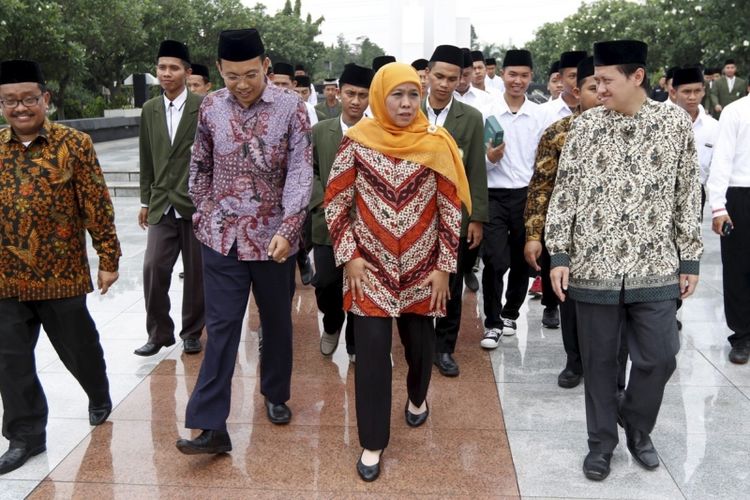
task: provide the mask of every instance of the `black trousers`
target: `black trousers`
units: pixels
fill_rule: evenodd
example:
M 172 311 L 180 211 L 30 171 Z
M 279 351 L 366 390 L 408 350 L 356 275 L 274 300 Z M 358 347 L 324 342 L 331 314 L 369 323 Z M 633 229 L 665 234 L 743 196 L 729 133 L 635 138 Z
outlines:
M 110 401 L 108 381 L 105 362 L 98 332 L 86 306 L 86 295 L 60 299 L 22 302 L 15 298 L 0 299 L 0 380 L 0 393 L 3 403 L 2 435 L 10 441 L 10 447 L 34 446 L 45 444 L 48 409 L 45 395 L 36 372 L 34 352 L 42 325 L 61 361 L 80 384 L 88 397 L 90 407 L 103 405 Z
M 226 257 L 203 244 L 203 254 L 206 312 L 207 338 L 204 357 L 196 384 L 186 409 L 186 427 L 207 430 L 225 430 L 231 402 L 231 384 L 242 330 L 242 326 L 251 288 L 257 304 L 263 333 L 263 347 L 260 357 L 261 393 L 273 403 L 280 404 L 289 400 L 292 365 L 292 331 L 290 282 L 289 277 L 295 267 L 295 256 L 289 256 L 284 264 L 271 261 L 239 261 L 235 245 Z
M 750 345 L 750 256 L 747 251 L 750 246 L 750 188 L 730 187 L 727 191 L 726 196 L 727 200 L 726 207 L 734 225 L 733 229 L 729 236 L 720 237 L 723 275 L 724 307 L 728 328 L 734 332 L 728 339 L 732 346 L 739 346 Z
M 182 306 L 182 329 L 179 336 L 183 339 L 200 338 L 205 322 L 203 291 L 203 280 L 200 244 L 193 233 L 192 220 L 175 217 L 174 209 L 170 209 L 161 219 L 159 223 L 149 225 L 147 233 L 147 244 L 144 257 L 143 272 L 144 294 L 147 317 L 146 322 L 148 341 L 160 345 L 170 345 L 174 343 L 174 323 L 170 316 L 171 302 L 169 292 L 174 265 L 181 252 L 184 269 L 184 282 Z
M 485 224 L 482 251 L 484 266 L 482 281 L 484 297 L 485 328 L 503 328 L 500 316 L 514 320 L 518 318 L 520 309 L 526 297 L 528 285 L 529 269 L 525 261 L 523 252 L 525 241 L 524 211 L 527 197 L 527 188 L 518 189 L 489 189 L 489 222 Z M 504 286 L 503 277 L 510 268 L 505 305 L 501 307 Z
M 551 308 L 557 307 L 560 303 L 560 302 L 553 289 L 550 276 L 551 268 L 551 262 L 549 254 L 544 241 L 542 241 L 542 251 L 539 262 L 541 268 L 542 290 L 542 297 L 541 302 L 543 306 Z
M 450 274 L 449 281 L 449 288 L 450 298 L 447 303 L 445 316 L 437 319 L 435 325 L 436 340 L 435 353 L 454 353 L 456 345 L 461 321 L 464 281 L 464 270 L 468 269 L 470 273 L 475 261 L 478 249 L 469 250 L 469 244 L 463 236 L 459 246 L 457 259 L 459 272 Z
M 665 386 L 676 367 L 676 355 L 679 350 L 679 339 L 675 315 L 676 311 L 676 300 L 612 305 L 592 304 L 576 301 L 579 337 L 585 382 L 585 397 L 589 450 L 603 453 L 612 453 L 618 442 L 617 418 L 618 414 L 618 380 L 621 369 L 620 354 L 621 331 L 625 329 L 628 349 L 632 364 L 630 377 L 620 411 L 624 419 L 633 427 L 647 433 L 653 430 L 662 401 Z
M 566 368 L 578 374 L 583 374 L 583 369 L 579 344 L 576 308 L 576 302 L 567 295 L 565 301 L 560 303 L 560 324 L 563 343 L 567 358 L 566 363 Z
M 345 330 L 346 347 L 349 354 L 355 354 L 352 313 L 346 314 L 343 309 L 343 267 L 336 267 L 333 247 L 326 245 L 314 245 L 313 250 L 315 265 L 315 275 L 312 283 L 315 288 L 315 295 L 318 308 L 323 314 L 323 325 L 325 333 L 334 333 L 342 328 L 344 321 L 348 317 Z
M 391 359 L 392 331 L 393 318 L 354 316 L 354 330 L 356 341 L 355 387 L 357 421 L 360 444 L 365 449 L 377 450 L 386 448 L 389 442 L 390 428 L 392 373 Z M 405 356 L 408 367 L 407 380 L 407 391 L 409 399 L 413 404 L 420 406 L 426 398 L 431 376 L 435 337 L 432 317 L 407 314 L 396 319 L 398 330 L 405 352 Z

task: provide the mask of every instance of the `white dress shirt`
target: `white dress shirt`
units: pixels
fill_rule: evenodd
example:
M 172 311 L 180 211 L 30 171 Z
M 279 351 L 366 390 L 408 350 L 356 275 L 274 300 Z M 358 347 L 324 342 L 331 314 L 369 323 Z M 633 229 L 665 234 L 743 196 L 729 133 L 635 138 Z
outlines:
M 462 95 L 455 91 L 453 95 L 456 100 L 465 104 L 467 104 L 479 110 L 482 114 L 484 119 L 491 114 L 493 114 L 497 107 L 494 103 L 489 93 L 472 86 L 470 86 L 466 93 Z
M 445 122 L 453 101 L 453 97 L 449 102 L 442 110 L 439 115 L 436 115 L 434 109 L 430 106 L 429 101 L 429 93 L 426 102 L 427 118 L 430 123 L 439 126 L 444 126 Z
M 340 124 L 342 129 L 342 133 L 345 134 L 350 127 L 343 121 L 343 119 L 342 115 L 339 116 L 340 120 Z
M 750 96 L 746 96 L 726 106 L 720 115 L 718 136 L 715 144 L 710 173 L 707 184 L 707 189 L 710 203 L 714 217 L 726 214 L 726 192 L 728 187 L 750 187 Z
M 313 106 L 317 105 L 318 101 L 317 92 L 314 86 L 311 82 L 310 87 L 310 94 L 308 97 L 307 102 Z
M 170 143 L 173 143 L 183 112 L 187 97 L 188 89 L 184 88 L 182 93 L 177 96 L 174 100 L 169 100 L 165 93 L 163 96 L 166 116 L 167 129 L 168 135 L 170 139 Z
M 486 157 L 488 188 L 497 188 L 514 189 L 527 187 L 534 171 L 536 151 L 540 136 L 544 129 L 540 126 L 539 105 L 526 98 L 523 104 L 515 115 L 511 112 L 504 98 L 502 98 L 494 115 L 504 130 L 504 141 L 506 145 L 503 158 L 497 163 L 490 162 Z
M 305 105 L 307 109 L 308 116 L 310 121 L 310 125 L 311 127 L 317 123 L 318 121 L 317 113 L 314 106 L 308 102 L 304 102 Z
M 562 97 L 562 94 L 561 96 L 553 100 L 544 103 L 538 106 L 540 125 L 543 130 L 559 120 L 573 114 L 573 112 Z
M 718 121 L 711 116 L 707 115 L 702 105 L 699 105 L 698 116 L 693 122 L 693 128 L 700 167 L 700 178 L 701 184 L 705 186 L 710 170 L 714 148 L 718 134 L 719 125 Z
M 735 77 L 731 77 L 733 78 L 726 77 L 728 89 L 730 93 L 732 92 L 735 82 Z
M 505 89 L 504 83 L 501 77 L 496 75 L 491 78 L 488 76 L 485 77 L 485 88 L 494 88 L 501 92 L 499 93 L 504 93 Z

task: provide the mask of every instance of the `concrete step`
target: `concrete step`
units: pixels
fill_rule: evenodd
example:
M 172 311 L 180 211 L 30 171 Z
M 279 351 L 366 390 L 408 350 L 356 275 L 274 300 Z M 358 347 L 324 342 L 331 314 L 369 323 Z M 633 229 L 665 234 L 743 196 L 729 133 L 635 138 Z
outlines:
M 105 180 L 109 183 L 110 182 L 139 182 L 139 171 L 127 170 L 113 170 L 111 171 L 105 171 L 103 172 Z
M 140 197 L 140 185 L 138 181 L 112 181 L 106 180 L 108 188 L 111 197 Z

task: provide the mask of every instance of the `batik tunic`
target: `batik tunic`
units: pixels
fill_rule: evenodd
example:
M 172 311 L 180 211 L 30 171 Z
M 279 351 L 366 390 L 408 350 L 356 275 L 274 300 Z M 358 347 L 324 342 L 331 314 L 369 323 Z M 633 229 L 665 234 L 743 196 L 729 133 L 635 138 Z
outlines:
M 365 285 L 365 300 L 354 300 L 345 271 L 344 287 L 344 308 L 360 316 L 396 317 L 407 313 L 434 316 L 442 315 L 430 309 L 431 288 L 422 284 L 435 269 L 449 273 L 456 272 L 461 218 L 461 206 L 454 183 L 424 165 L 390 157 L 345 137 L 332 167 L 326 191 L 326 219 L 332 239 L 337 265 L 342 265 L 355 258 L 362 257 L 377 268 L 377 272 L 366 271 L 370 285 Z

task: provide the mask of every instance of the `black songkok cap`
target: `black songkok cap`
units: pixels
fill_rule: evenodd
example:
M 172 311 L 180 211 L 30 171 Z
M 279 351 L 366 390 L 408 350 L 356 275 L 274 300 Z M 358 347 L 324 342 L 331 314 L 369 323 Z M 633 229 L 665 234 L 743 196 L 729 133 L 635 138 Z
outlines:
M 302 76 L 296 76 L 295 79 L 295 86 L 299 88 L 309 88 L 310 86 L 310 78 L 307 76 L 300 75 Z
M 335 78 L 325 78 L 323 84 L 325 86 L 329 86 L 331 85 L 338 86 L 338 82 L 337 81 Z
M 206 79 L 210 79 L 209 71 L 208 67 L 200 64 L 191 64 L 192 72 L 193 75 L 196 75 L 205 77 Z
M 681 85 L 695 83 L 704 83 L 703 73 L 699 67 L 689 67 L 687 68 L 681 68 L 676 70 L 673 76 L 672 87 L 676 88 Z
M 296 64 L 294 68 L 296 72 L 297 71 L 305 71 L 305 69 L 304 65 L 300 64 Z
M 412 62 L 411 65 L 414 69 L 418 71 L 425 70 L 427 67 L 429 62 L 425 59 L 421 58 Z
M 373 59 L 372 64 L 372 71 L 376 72 L 383 66 L 392 62 L 396 62 L 396 57 L 388 55 L 384 55 L 382 56 L 378 56 Z
M 39 64 L 33 61 L 25 60 L 9 60 L 0 63 L 0 85 L 4 84 L 23 83 L 37 83 L 41 85 L 45 85 L 45 80 Z
M 532 56 L 530 51 L 523 49 L 518 50 L 508 50 L 505 55 L 503 62 L 503 68 L 511 66 L 527 66 L 533 68 Z
M 641 41 L 633 40 L 616 40 L 612 41 L 596 42 L 594 45 L 594 66 L 605 66 L 631 64 L 646 66 L 648 48 L 647 44 Z
M 578 63 L 577 68 L 577 84 L 580 88 L 580 84 L 588 77 L 593 76 L 595 72 L 594 67 L 593 56 L 588 56 L 583 59 Z
M 184 44 L 178 41 L 170 40 L 164 40 L 160 45 L 159 50 L 157 55 L 157 59 L 161 57 L 173 57 L 185 61 L 190 62 L 190 57 L 188 47 Z
M 725 61 L 724 66 L 729 65 L 736 65 L 735 59 L 730 58 Z
M 218 45 L 218 59 L 222 59 L 230 61 L 247 61 L 263 55 L 266 51 L 257 29 L 252 29 L 229 30 L 225 30 L 220 33 Z
M 273 64 L 273 74 L 286 75 L 294 79 L 294 70 L 292 65 L 288 63 L 282 62 L 278 62 Z
M 468 68 L 473 66 L 473 61 L 471 55 L 471 51 L 467 48 L 461 48 L 463 58 L 462 65 L 462 69 Z
M 476 62 L 480 61 L 484 62 L 484 56 L 482 52 L 477 50 L 473 51 L 471 51 L 471 54 L 472 62 Z
M 708 67 L 704 67 L 703 72 L 703 74 L 706 76 L 714 75 L 713 68 Z
M 559 64 L 560 62 L 560 69 L 567 68 L 576 68 L 581 61 L 587 57 L 587 51 L 569 51 L 561 54 Z
M 665 76 L 667 80 L 673 79 L 675 72 L 680 68 L 676 66 L 672 67 L 671 67 L 666 70 Z
M 558 59 L 557 61 L 553 61 L 550 66 L 548 73 L 548 77 L 555 73 L 559 73 L 560 66 L 560 62 Z
M 496 59 L 493 57 L 489 57 L 485 58 L 485 64 L 489 66 L 490 65 L 496 65 Z
M 339 85 L 349 84 L 355 86 L 369 89 L 375 72 L 371 69 L 351 63 L 345 65 L 344 70 L 339 79 Z
M 430 59 L 430 62 L 443 62 L 463 68 L 463 54 L 461 49 L 452 45 L 441 45 L 436 47 Z

